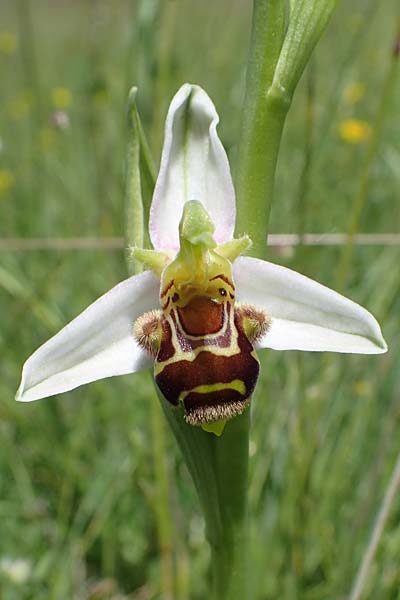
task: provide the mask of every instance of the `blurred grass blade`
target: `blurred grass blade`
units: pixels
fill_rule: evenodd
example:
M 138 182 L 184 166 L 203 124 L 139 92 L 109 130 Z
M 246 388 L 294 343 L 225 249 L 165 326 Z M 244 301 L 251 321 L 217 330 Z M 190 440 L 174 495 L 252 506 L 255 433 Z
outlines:
M 37 319 L 42 323 L 50 330 L 57 330 L 62 325 L 62 321 L 58 315 L 42 302 L 35 298 L 34 294 L 27 284 L 19 279 L 11 272 L 0 266 L 0 287 L 6 290 L 9 294 L 25 303 L 32 311 Z
M 156 44 L 157 48 L 155 69 L 156 68 L 157 76 L 154 81 L 154 97 L 152 119 L 152 129 L 151 134 L 152 146 L 157 153 L 162 147 L 165 114 L 168 106 L 168 98 L 174 58 L 174 49 L 176 41 L 176 33 L 177 19 L 181 8 L 179 1 L 175 1 L 163 2 L 159 3 L 159 8 Z
M 138 130 L 138 115 L 136 107 L 136 100 L 137 88 L 133 87 L 130 91 L 128 99 L 128 140 L 126 164 L 125 218 L 125 239 L 128 252 L 126 257 L 128 269 L 131 274 L 139 273 L 142 269 L 141 265 L 130 257 L 129 251 L 129 247 L 144 248 L 144 210 L 142 196 L 142 192 L 140 168 L 140 142 Z
M 313 172 L 329 150 L 330 135 L 335 124 L 341 98 L 343 94 L 343 83 L 349 75 L 354 69 L 355 63 L 359 60 L 361 48 L 366 39 L 370 29 L 374 27 L 374 18 L 379 9 L 379 5 L 373 0 L 368 0 L 365 4 L 363 16 L 363 26 L 359 26 L 350 38 L 345 52 L 326 97 L 322 114 L 320 119 L 320 123 L 316 132 L 316 140 L 314 150 L 314 163 Z
M 309 212 L 308 201 L 309 203 L 309 193 L 311 181 L 312 166 L 314 155 L 314 151 L 313 144 L 315 133 L 316 99 L 316 67 L 315 62 L 311 59 L 306 73 L 307 79 L 306 83 L 307 85 L 306 92 L 304 118 L 305 123 L 304 150 L 303 166 L 300 174 L 299 187 L 297 197 L 297 211 L 298 222 L 297 227 L 299 238 L 299 245 L 298 258 L 300 261 L 302 254 L 302 248 L 307 228 L 307 220 Z
M 128 127 L 128 137 L 126 167 L 126 181 L 125 204 L 126 217 L 125 228 L 125 240 L 127 246 L 149 247 L 148 228 L 148 223 L 150 204 L 156 180 L 156 172 L 150 150 L 142 126 L 136 104 L 137 88 L 133 86 L 129 92 L 127 113 Z M 141 272 L 141 266 L 137 262 L 131 263 L 130 257 L 126 257 L 131 274 Z
M 136 109 L 137 128 L 140 144 L 141 153 L 140 154 L 140 164 L 144 182 L 147 186 L 149 191 L 149 198 L 145 200 L 145 214 L 148 214 L 152 196 L 155 185 L 157 174 L 157 172 L 152 154 L 146 137 L 143 128 L 139 114 Z
M 394 43 L 391 49 L 391 55 L 390 62 L 383 85 L 377 110 L 372 129 L 372 133 L 363 169 L 359 183 L 358 191 L 355 195 L 349 216 L 348 235 L 347 243 L 343 248 L 337 274 L 337 281 L 336 288 L 340 291 L 344 289 L 350 270 L 355 236 L 358 232 L 363 211 L 368 195 L 371 172 L 373 167 L 381 139 L 386 116 L 389 112 L 389 107 L 395 91 L 398 78 L 399 55 L 400 41 L 400 26 L 395 35 Z

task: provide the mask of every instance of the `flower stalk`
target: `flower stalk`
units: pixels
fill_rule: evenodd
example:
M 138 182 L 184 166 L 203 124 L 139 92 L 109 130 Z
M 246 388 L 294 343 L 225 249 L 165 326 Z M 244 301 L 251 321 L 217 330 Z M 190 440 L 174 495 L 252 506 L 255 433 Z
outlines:
M 206 535 L 210 545 L 211 555 L 212 598 L 216 600 L 241 600 L 249 597 L 247 559 L 248 561 L 247 516 L 248 454 L 248 435 L 250 416 L 248 410 L 228 423 L 220 437 L 191 426 L 185 422 L 182 413 L 171 407 L 160 393 L 159 398 L 165 414 L 180 448 L 196 488 L 206 524 Z
M 252 238 L 253 245 L 250 251 L 253 256 L 264 258 L 266 251 L 266 235 L 268 219 L 272 200 L 275 171 L 280 141 L 284 122 L 288 108 L 288 101 L 286 95 L 281 95 L 271 90 L 274 75 L 284 39 L 286 19 L 286 3 L 279 0 L 254 0 L 253 9 L 252 31 L 247 71 L 246 89 L 242 120 L 243 122 L 236 182 L 237 202 L 237 215 L 236 230 L 239 235 L 246 233 Z M 248 210 L 251 201 L 251 211 Z
M 237 210 L 236 231 L 238 235 L 248 234 L 254 242 L 250 254 L 260 259 L 265 257 L 269 217 L 273 199 L 277 161 L 285 120 L 298 82 L 316 44 L 325 29 L 336 6 L 336 0 L 299 0 L 291 5 L 291 12 L 287 15 L 287 3 L 276 0 L 254 0 L 251 44 L 248 65 L 245 100 L 243 110 L 243 123 L 237 175 Z M 241 450 L 248 454 L 249 420 L 242 430 Z M 247 510 L 246 490 L 244 490 L 243 512 Z M 246 465 L 245 477 L 247 478 L 247 462 L 243 458 L 239 462 Z M 248 540 L 242 539 L 244 545 L 248 544 Z

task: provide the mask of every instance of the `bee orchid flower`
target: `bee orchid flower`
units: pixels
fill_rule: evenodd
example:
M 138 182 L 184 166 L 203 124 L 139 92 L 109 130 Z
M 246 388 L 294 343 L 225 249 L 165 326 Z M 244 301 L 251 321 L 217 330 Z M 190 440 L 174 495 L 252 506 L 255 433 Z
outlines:
M 168 402 L 182 410 L 187 422 L 220 435 L 227 420 L 241 413 L 249 403 L 257 381 L 259 366 L 256 354 L 257 349 L 326 351 L 369 354 L 386 352 L 387 348 L 377 321 L 367 310 L 332 290 L 290 269 L 244 255 L 251 242 L 246 236 L 235 240 L 235 196 L 227 156 L 217 133 L 218 115 L 212 101 L 199 86 L 184 84 L 173 99 L 167 115 L 163 150 L 149 218 L 149 231 L 154 250 L 133 249 L 133 254 L 148 270 L 121 282 L 97 300 L 36 351 L 25 363 L 17 400 L 31 401 L 61 393 L 98 379 L 137 372 L 153 366 L 156 384 Z

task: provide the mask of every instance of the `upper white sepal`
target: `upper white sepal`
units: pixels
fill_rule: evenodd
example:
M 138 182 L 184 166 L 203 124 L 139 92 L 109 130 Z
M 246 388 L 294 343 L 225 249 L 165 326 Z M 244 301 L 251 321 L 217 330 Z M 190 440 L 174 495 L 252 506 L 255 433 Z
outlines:
M 151 240 L 155 249 L 165 251 L 179 249 L 179 225 L 185 202 L 191 200 L 201 200 L 215 226 L 214 240 L 220 244 L 232 239 L 234 229 L 236 212 L 235 205 L 235 196 L 228 159 L 217 133 L 219 118 L 214 105 L 204 90 L 196 85 L 184 84 L 174 97 L 170 105 L 165 124 L 165 134 L 160 167 L 150 212 L 149 229 Z

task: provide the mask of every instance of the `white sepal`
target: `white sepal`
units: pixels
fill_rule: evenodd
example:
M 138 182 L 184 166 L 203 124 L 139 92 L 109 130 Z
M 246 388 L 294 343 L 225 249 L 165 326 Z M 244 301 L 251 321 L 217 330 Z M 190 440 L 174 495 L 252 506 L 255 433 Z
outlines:
M 83 312 L 31 355 L 24 365 L 21 383 L 15 399 L 22 401 L 30 401 L 64 392 L 93 381 L 112 376 L 136 372 L 151 366 L 153 361 L 139 348 L 133 337 L 132 330 L 135 319 L 145 312 L 158 306 L 159 280 L 150 272 L 146 272 L 121 282 L 93 303 Z
M 257 348 L 271 348 L 277 350 L 294 349 L 312 351 L 330 351 L 348 353 L 375 354 L 386 352 L 387 347 L 376 319 L 364 308 L 334 291 L 306 277 L 287 268 L 254 258 L 242 257 L 235 261 L 233 270 L 237 291 L 237 301 L 263 308 L 271 319 L 270 329 L 257 343 Z
M 165 126 L 165 134 L 160 169 L 156 184 L 150 213 L 149 228 L 151 240 L 155 249 L 163 251 L 179 249 L 179 224 L 185 202 L 191 200 L 201 200 L 215 226 L 214 240 L 219 244 L 226 242 L 232 238 L 235 222 L 235 195 L 227 157 L 216 130 L 219 118 L 214 105 L 203 89 L 196 85 L 184 84 L 174 97 L 170 105 Z

